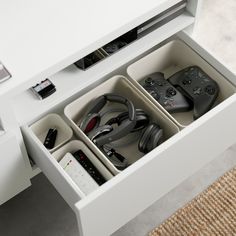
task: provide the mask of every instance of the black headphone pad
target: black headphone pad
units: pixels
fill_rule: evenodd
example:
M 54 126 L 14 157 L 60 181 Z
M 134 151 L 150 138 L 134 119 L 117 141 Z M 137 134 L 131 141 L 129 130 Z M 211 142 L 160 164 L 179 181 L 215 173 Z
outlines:
M 150 152 L 152 150 L 159 145 L 162 140 L 163 134 L 163 130 L 157 124 L 153 123 L 149 125 L 142 134 L 140 139 L 139 142 L 138 147 L 141 152 L 146 153 Z
M 152 134 L 151 132 L 149 141 L 146 146 L 147 152 L 149 152 L 155 148 L 161 143 L 163 135 L 163 130 L 157 125 L 155 125 L 155 129 L 154 127 Z
M 155 128 L 154 124 L 150 124 L 144 131 L 141 136 L 138 144 L 138 148 L 141 152 L 145 153 L 147 152 L 146 149 L 147 144 L 150 138 L 150 134 L 153 130 L 153 128 Z

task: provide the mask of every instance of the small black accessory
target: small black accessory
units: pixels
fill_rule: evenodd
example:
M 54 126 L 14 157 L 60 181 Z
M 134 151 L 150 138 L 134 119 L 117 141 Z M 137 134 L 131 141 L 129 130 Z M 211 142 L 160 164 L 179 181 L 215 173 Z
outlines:
M 200 67 L 196 66 L 190 66 L 178 72 L 173 75 L 168 79 L 170 83 L 174 85 L 176 88 L 193 102 L 194 109 L 193 113 L 193 119 L 197 119 L 211 109 L 217 97 L 219 92 L 219 88 L 218 84 L 203 71 Z
M 168 112 L 173 113 L 177 112 L 188 111 L 191 107 L 187 99 L 171 84 L 164 78 L 164 74 L 160 72 L 156 72 L 147 76 L 139 82 L 144 88 L 148 92 L 149 92 L 151 96 L 161 104 Z
M 97 50 L 89 54 L 83 58 L 79 60 L 74 63 L 77 67 L 83 70 L 85 70 L 91 66 L 95 64 L 101 60 L 105 58 L 105 54 L 104 56 L 103 53 L 99 50 Z
M 142 153 L 147 153 L 149 152 L 159 145 L 162 141 L 163 135 L 163 131 L 160 127 L 160 126 L 154 123 L 152 123 L 148 125 L 148 126 L 143 132 L 140 138 L 138 145 L 139 151 L 144 152 Z
M 36 96 L 41 99 L 43 99 L 49 96 L 55 92 L 56 90 L 56 89 L 55 85 L 48 79 L 43 80 L 45 81 L 41 81 L 41 83 L 34 85 L 36 86 L 31 87 L 31 89 Z
M 99 127 L 98 131 L 99 131 L 96 135 L 96 133 L 92 135 L 92 141 L 99 147 L 103 146 L 105 144 L 112 142 L 121 138 L 128 134 L 128 133 L 132 131 L 136 124 L 136 114 L 135 109 L 133 103 L 129 100 L 119 95 L 109 93 L 101 96 L 94 100 L 91 104 L 89 110 L 83 119 L 80 125 L 80 127 L 85 134 L 89 135 L 90 132 L 95 129 Z M 112 132 L 107 132 L 108 129 L 106 125 L 105 129 L 105 134 L 101 136 L 102 132 L 102 127 L 101 130 L 99 126 L 100 122 L 100 116 L 99 112 L 105 105 L 108 101 L 122 104 L 126 106 L 128 110 L 128 119 L 127 119 L 114 129 L 111 126 L 110 131 Z
M 111 55 L 112 54 L 116 52 L 125 46 L 129 44 L 135 40 L 137 39 L 137 28 L 135 28 L 131 30 L 124 34 L 112 41 L 102 47 L 106 52 L 107 53 Z
M 109 145 L 104 145 L 102 148 L 102 150 L 108 158 L 118 170 L 123 170 L 128 167 L 128 163 L 127 159 L 123 156 L 121 154 L 117 153 L 115 149 Z
M 54 148 L 56 139 L 57 137 L 57 133 L 58 133 L 57 129 L 53 128 L 50 128 L 48 131 L 48 132 L 44 141 L 44 145 L 47 149 L 51 149 Z
M 82 150 L 79 150 L 72 154 L 75 158 L 82 166 L 88 173 L 97 183 L 99 185 L 101 185 L 105 183 L 106 181 L 104 178 L 93 164 L 89 159 L 84 153 Z

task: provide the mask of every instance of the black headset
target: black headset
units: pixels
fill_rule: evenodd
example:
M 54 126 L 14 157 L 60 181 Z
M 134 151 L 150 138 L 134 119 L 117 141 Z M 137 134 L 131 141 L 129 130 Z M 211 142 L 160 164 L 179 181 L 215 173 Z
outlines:
M 125 98 L 119 95 L 109 93 L 103 95 L 99 97 L 93 101 L 89 110 L 82 121 L 80 127 L 84 133 L 88 135 L 91 140 L 99 147 L 103 146 L 103 145 L 114 141 L 119 139 L 123 137 L 132 131 L 136 124 L 136 114 L 134 106 L 132 102 Z M 99 112 L 105 105 L 108 101 L 110 102 L 114 102 L 122 104 L 126 106 L 128 110 L 128 117 L 118 126 L 114 130 L 111 125 L 107 124 L 103 125 L 104 126 L 99 126 L 101 118 Z
M 147 153 L 159 145 L 162 141 L 163 135 L 163 131 L 160 126 L 154 123 L 149 124 L 150 122 L 149 116 L 141 109 L 135 109 L 133 103 L 127 99 L 119 95 L 109 93 L 101 96 L 94 100 L 90 106 L 87 113 L 81 122 L 80 127 L 85 134 L 106 154 L 114 165 L 120 170 L 124 169 L 129 165 L 125 157 L 115 151 L 115 149 L 108 144 L 123 137 L 127 135 L 132 132 L 143 130 L 143 131 L 139 140 L 138 147 L 140 152 Z M 127 107 L 128 111 L 123 112 L 116 116 L 108 120 L 104 125 L 100 126 L 101 114 L 99 113 L 108 101 L 111 102 L 121 103 Z M 118 124 L 114 130 L 113 128 L 113 124 Z

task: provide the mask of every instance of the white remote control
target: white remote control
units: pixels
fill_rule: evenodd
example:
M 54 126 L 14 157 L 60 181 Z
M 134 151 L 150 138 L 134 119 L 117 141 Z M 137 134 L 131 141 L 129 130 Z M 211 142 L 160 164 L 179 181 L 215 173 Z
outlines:
M 100 186 L 96 183 L 96 182 L 80 164 L 74 157 L 71 153 L 66 153 L 66 154 L 61 160 L 59 163 L 66 172 L 73 180 L 78 186 L 81 190 L 83 192 L 87 195 L 88 194 L 92 192 Z

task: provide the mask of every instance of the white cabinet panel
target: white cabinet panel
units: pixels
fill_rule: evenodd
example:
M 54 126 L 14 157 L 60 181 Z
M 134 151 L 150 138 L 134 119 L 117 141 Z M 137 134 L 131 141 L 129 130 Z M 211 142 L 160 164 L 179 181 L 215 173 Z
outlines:
M 0 205 L 20 192 L 29 186 L 30 184 L 28 173 L 26 169 L 25 163 L 21 153 L 20 147 L 14 134 L 9 132 L 7 132 L 0 137 Z

